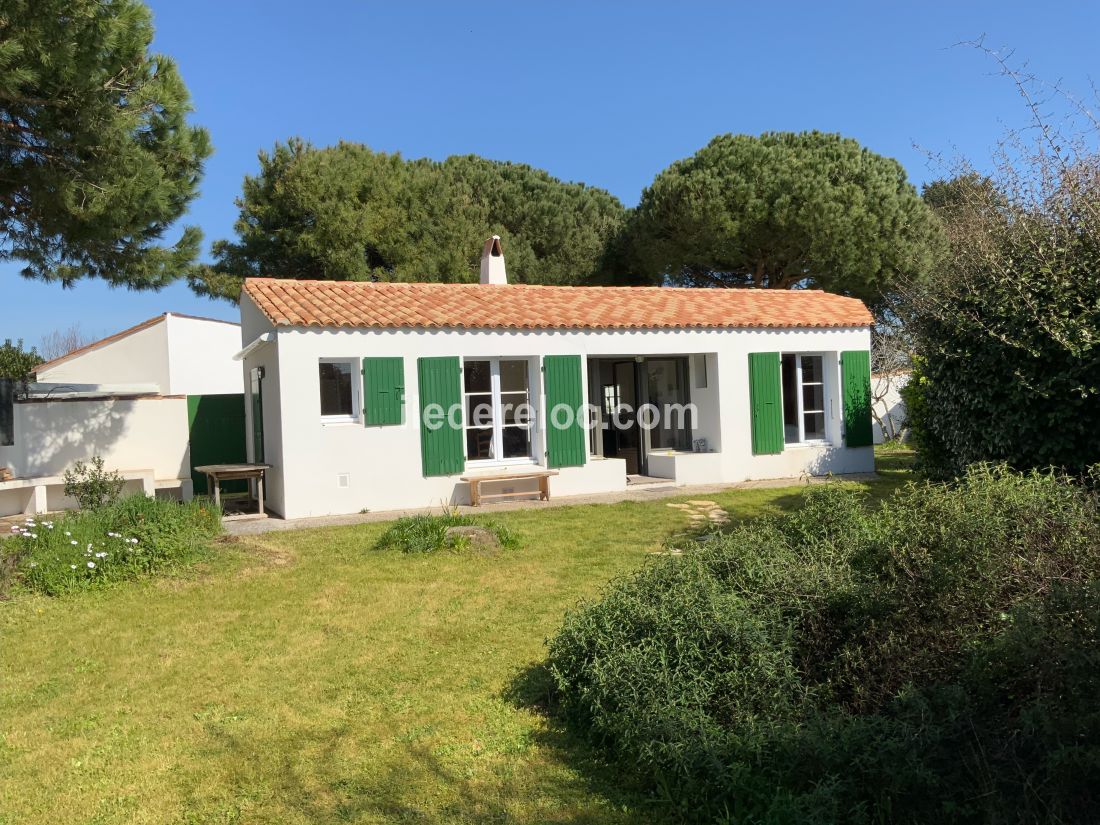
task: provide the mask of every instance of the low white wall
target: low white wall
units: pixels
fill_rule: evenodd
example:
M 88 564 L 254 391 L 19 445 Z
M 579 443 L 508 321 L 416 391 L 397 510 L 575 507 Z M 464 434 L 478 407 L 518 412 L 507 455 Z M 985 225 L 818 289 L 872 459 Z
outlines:
M 45 401 L 35 400 L 17 402 L 14 406 L 15 444 L 0 448 L 0 466 L 8 466 L 18 478 L 61 475 L 77 461 L 102 456 L 108 469 L 127 470 L 152 469 L 156 480 L 190 478 L 186 398 L 152 396 L 139 398 L 115 397 L 84 398 Z
M 712 483 L 721 476 L 721 456 L 718 452 L 700 453 L 676 452 L 656 452 L 648 455 L 648 472 L 650 476 L 674 480 L 678 484 L 687 485 Z

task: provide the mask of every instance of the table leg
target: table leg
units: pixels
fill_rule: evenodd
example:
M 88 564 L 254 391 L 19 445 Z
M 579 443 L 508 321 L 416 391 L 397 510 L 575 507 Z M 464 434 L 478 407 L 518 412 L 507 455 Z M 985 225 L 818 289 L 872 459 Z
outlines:
M 480 482 L 477 480 L 472 480 L 469 482 L 470 486 L 470 490 L 471 506 L 479 506 L 479 486 Z
M 257 479 L 258 505 L 258 512 L 260 515 L 264 515 L 264 477 L 262 472 Z
M 220 507 L 220 484 L 216 475 L 208 475 L 209 484 L 213 485 L 215 506 Z
M 542 476 L 540 479 L 540 500 L 550 501 L 548 481 L 549 480 L 547 476 Z

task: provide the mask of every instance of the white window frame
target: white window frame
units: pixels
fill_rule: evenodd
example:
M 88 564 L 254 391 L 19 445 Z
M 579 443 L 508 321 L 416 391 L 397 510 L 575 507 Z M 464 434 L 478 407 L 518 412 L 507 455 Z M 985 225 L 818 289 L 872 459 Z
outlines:
M 466 465 L 474 467 L 483 467 L 522 464 L 538 464 L 535 457 L 537 426 L 537 400 L 533 389 L 531 359 L 520 356 L 470 356 L 463 358 L 462 381 L 463 427 L 463 448 Z M 485 395 L 485 391 L 474 391 L 468 392 L 465 383 L 465 366 L 467 362 L 489 361 L 490 369 L 490 400 L 492 408 L 492 443 L 503 448 L 503 408 L 500 381 L 500 361 L 519 361 L 524 363 L 527 371 L 527 403 L 532 411 L 527 426 L 529 433 L 529 451 L 527 456 L 483 459 L 470 458 L 467 453 L 467 433 L 472 429 L 485 429 L 485 427 L 475 427 L 467 417 L 469 396 Z
M 327 415 L 321 414 L 320 419 L 323 424 L 338 424 L 359 423 L 361 412 L 361 386 L 362 382 L 358 358 L 334 357 L 318 358 L 318 400 L 320 404 L 320 365 L 327 363 L 334 363 L 346 364 L 350 365 L 351 385 L 351 402 L 352 410 L 350 414 Z
M 793 355 L 795 359 L 795 374 L 796 384 L 795 391 L 797 407 L 798 441 L 786 445 L 818 445 L 830 443 L 828 436 L 828 399 L 826 395 L 825 368 L 825 358 L 823 353 L 788 353 L 784 355 Z M 823 415 L 823 435 L 819 438 L 807 439 L 805 433 L 805 415 L 819 413 Z M 804 386 L 821 386 L 822 410 L 804 410 Z M 803 382 L 802 357 L 812 357 L 820 360 L 820 381 Z

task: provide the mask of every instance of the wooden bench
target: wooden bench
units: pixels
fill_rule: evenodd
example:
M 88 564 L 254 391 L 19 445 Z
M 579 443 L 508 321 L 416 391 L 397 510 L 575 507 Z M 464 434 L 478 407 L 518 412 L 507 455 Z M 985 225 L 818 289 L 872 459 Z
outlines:
M 480 485 L 485 482 L 524 480 L 538 480 L 539 486 L 538 492 L 540 500 L 549 501 L 549 477 L 557 475 L 558 470 L 530 470 L 532 471 L 479 475 L 462 476 L 461 480 L 469 483 L 470 489 L 470 500 L 472 506 L 479 506 L 483 500 L 496 499 L 525 495 L 532 495 L 534 491 L 513 492 L 490 494 L 481 494 Z

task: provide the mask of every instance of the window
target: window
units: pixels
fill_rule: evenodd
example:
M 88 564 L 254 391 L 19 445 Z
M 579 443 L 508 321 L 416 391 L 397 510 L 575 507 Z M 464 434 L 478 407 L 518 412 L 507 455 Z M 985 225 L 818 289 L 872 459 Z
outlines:
M 785 443 L 817 442 L 826 440 L 825 425 L 825 401 L 823 359 L 821 355 L 783 354 L 782 359 L 782 378 Z
M 687 385 L 688 366 L 686 357 L 665 359 L 646 359 L 645 365 L 648 394 L 648 402 L 657 410 L 657 419 L 649 432 L 649 449 L 691 450 L 691 423 L 687 410 L 688 398 Z
M 694 356 L 695 386 L 698 389 L 705 389 L 708 387 L 707 364 L 707 358 L 706 354 L 701 353 Z
M 531 454 L 531 436 L 532 412 L 530 402 L 530 388 L 527 359 L 473 359 L 464 361 L 463 370 L 464 387 L 466 454 L 468 460 L 498 461 L 529 458 Z
M 359 396 L 359 381 L 355 380 L 355 359 L 322 359 L 319 363 L 320 406 L 322 420 L 328 422 L 349 422 L 358 420 Z

